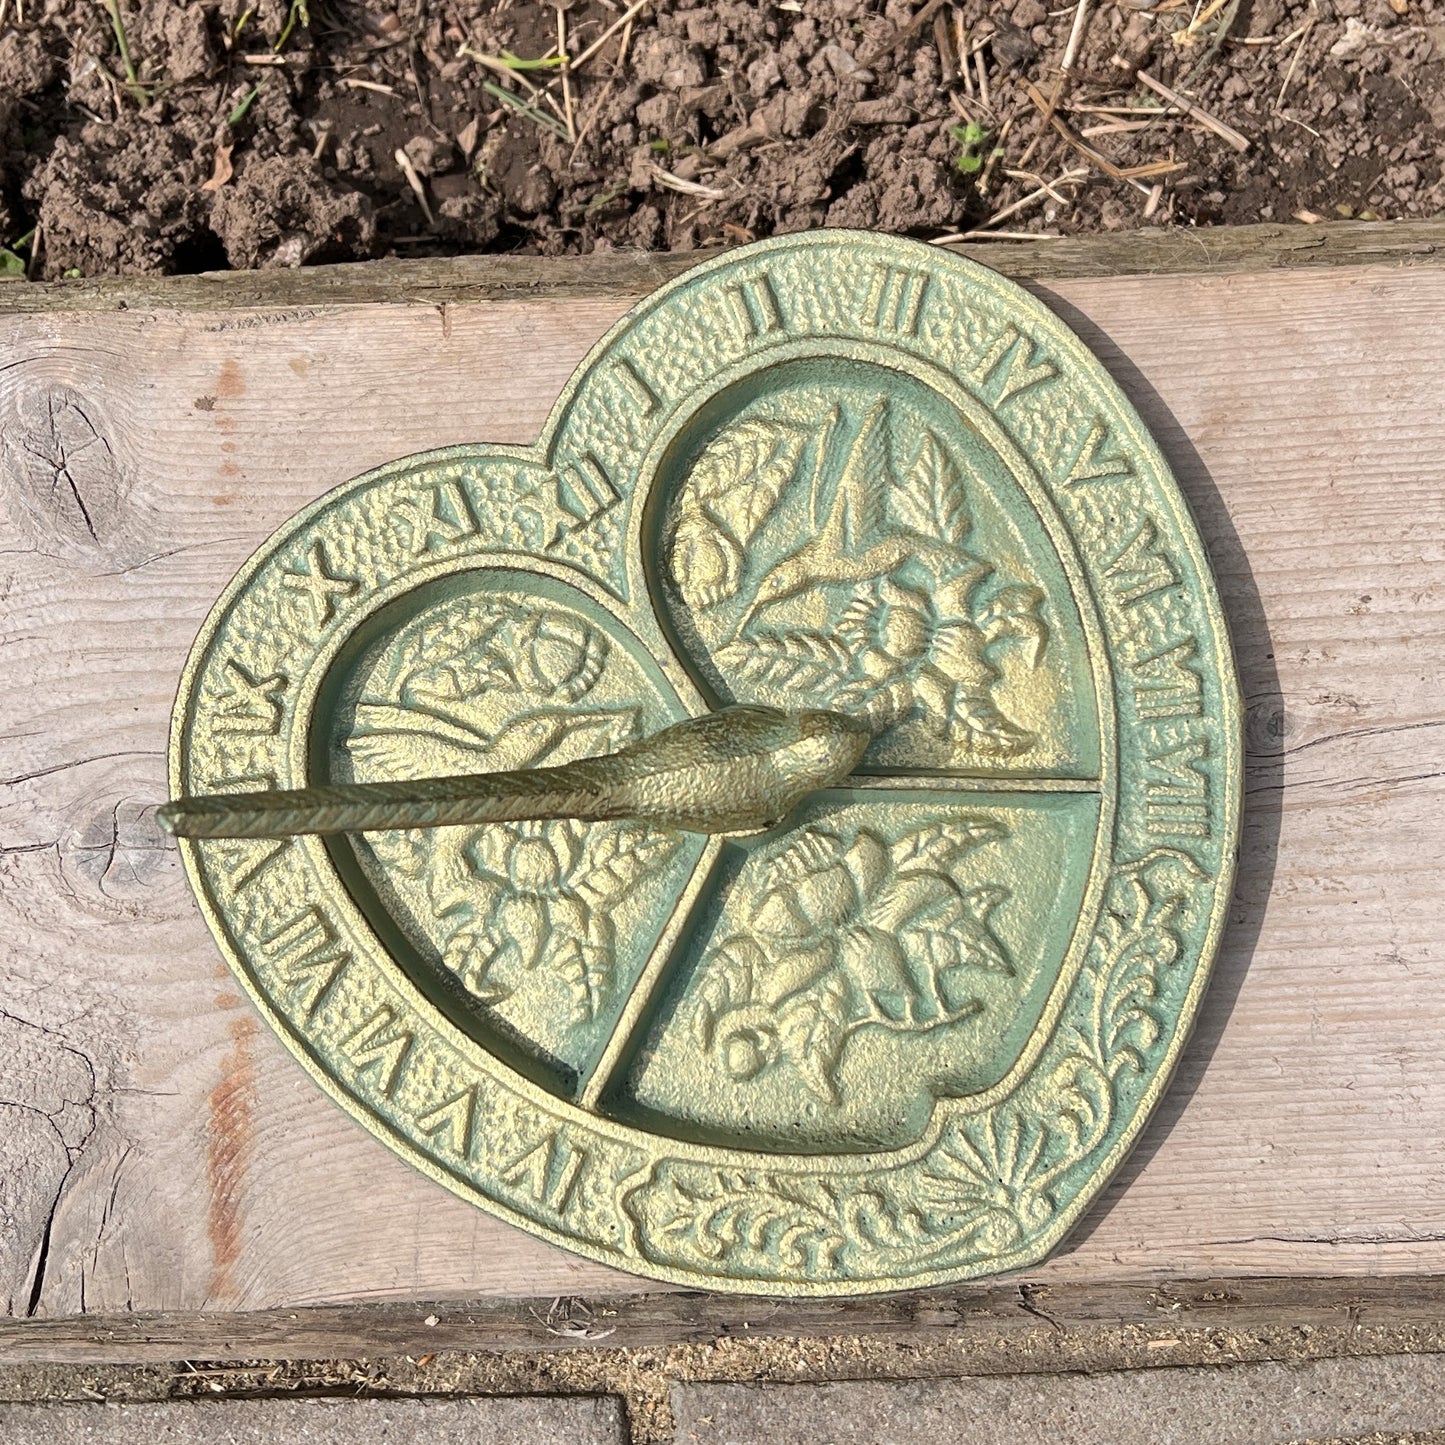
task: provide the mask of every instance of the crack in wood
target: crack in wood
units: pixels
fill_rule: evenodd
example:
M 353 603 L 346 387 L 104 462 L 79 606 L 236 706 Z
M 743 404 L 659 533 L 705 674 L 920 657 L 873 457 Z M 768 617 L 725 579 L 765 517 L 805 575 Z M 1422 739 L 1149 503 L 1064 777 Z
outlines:
M 5 1095 L 0 1104 L 44 1120 L 67 1163 L 52 1188 L 30 1203 L 32 1222 L 27 1230 L 19 1219 L 15 1243 L 22 1244 L 27 1234 L 37 1239 L 29 1260 L 11 1259 L 11 1270 L 24 1269 L 24 1275 L 0 1280 L 0 1286 L 13 1302 L 20 1298 L 23 1315 L 33 1317 L 40 1309 L 48 1276 L 56 1214 L 97 1126 L 97 1076 L 93 1061 L 58 1032 L 0 1007 L 0 1078 Z M 0 1144 L 0 1169 L 12 1177 L 6 1196 L 23 1201 L 27 1191 L 14 1188 L 15 1182 L 32 1181 L 45 1170 L 45 1161 L 11 1130 Z M 78 1080 L 71 1069 L 68 1083 L 61 1059 L 76 1060 L 83 1070 L 83 1080 Z M 32 1219 L 38 1202 L 45 1214 L 37 1228 Z M 82 1120 L 78 1127 L 71 1114 L 78 1109 Z M 26 1099 L 15 1092 L 21 1086 L 30 1094 Z

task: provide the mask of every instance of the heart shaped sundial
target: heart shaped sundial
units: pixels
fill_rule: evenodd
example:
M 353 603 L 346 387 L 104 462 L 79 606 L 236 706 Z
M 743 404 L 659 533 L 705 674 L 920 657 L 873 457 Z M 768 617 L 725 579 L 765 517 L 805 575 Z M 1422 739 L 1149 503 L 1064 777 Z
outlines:
M 1200 999 L 1229 899 L 1241 794 L 1239 703 L 1225 626 L 1203 549 L 1162 455 L 1111 378 L 1046 306 L 985 268 L 916 242 L 861 233 L 823 232 L 762 242 L 701 265 L 641 303 L 584 360 L 534 447 L 462 446 L 402 459 L 330 492 L 280 530 L 231 583 L 202 630 L 179 689 L 170 763 L 176 795 L 271 796 L 433 800 L 499 773 L 512 798 L 501 812 L 400 813 L 295 815 L 281 836 L 181 840 L 200 906 L 239 978 L 274 1029 L 327 1092 L 397 1153 L 463 1197 L 543 1238 L 611 1264 L 689 1285 L 772 1294 L 848 1294 L 940 1283 L 1033 1265 L 1057 1244 L 1122 1159 L 1163 1090 Z M 855 743 L 753 817 L 740 799 L 816 743 L 810 719 Z M 623 802 L 580 802 L 582 782 L 621 767 L 632 780 Z M 739 762 L 738 727 L 774 739 Z

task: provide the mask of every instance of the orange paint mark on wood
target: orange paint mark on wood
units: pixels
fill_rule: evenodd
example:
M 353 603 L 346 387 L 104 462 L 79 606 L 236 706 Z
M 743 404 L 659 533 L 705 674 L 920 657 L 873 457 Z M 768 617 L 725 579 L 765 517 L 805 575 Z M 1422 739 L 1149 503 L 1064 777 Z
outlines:
M 245 395 L 246 387 L 239 363 L 234 360 L 225 360 L 221 365 L 216 384 L 215 393 L 217 399 L 232 400 Z
M 206 1163 L 209 1194 L 208 1231 L 212 1254 L 212 1272 L 207 1303 L 214 1304 L 235 1302 L 237 1294 L 234 1272 L 242 1251 L 246 1179 L 254 1145 L 255 1070 L 250 1047 L 258 1028 L 254 1018 L 248 1011 L 235 1017 L 228 1028 L 233 1046 L 222 1063 L 222 1077 L 209 1096 L 209 1120 Z

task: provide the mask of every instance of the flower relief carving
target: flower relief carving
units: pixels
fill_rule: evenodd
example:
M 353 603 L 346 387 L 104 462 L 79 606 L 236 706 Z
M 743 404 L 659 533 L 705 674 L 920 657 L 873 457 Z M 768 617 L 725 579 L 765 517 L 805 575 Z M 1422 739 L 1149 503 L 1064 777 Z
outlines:
M 867 717 L 878 735 L 906 723 L 929 741 L 927 763 L 1022 757 L 1037 739 L 1000 709 L 994 693 L 1002 675 L 998 653 L 1013 646 L 1026 669 L 1036 668 L 1048 643 L 1041 588 L 1028 581 L 998 581 L 993 564 L 967 549 L 973 524 L 962 470 L 939 434 L 922 425 L 899 459 L 889 401 L 880 399 L 853 428 L 836 405 L 806 425 L 790 417 L 749 417 L 723 430 L 701 454 L 675 497 L 663 538 L 669 580 L 725 675 L 764 702 L 806 696 L 819 705 Z M 796 547 L 772 541 L 768 527 L 788 494 L 806 520 Z M 787 617 L 801 599 L 822 590 L 829 602 L 827 625 L 803 625 Z M 749 567 L 751 552 L 765 560 Z
M 969 989 L 969 976 L 978 969 L 1013 975 L 1014 965 L 990 923 L 990 914 L 1009 894 L 998 885 L 968 886 L 959 877 L 960 860 L 979 845 L 1006 835 L 1003 826 L 981 817 L 911 830 L 891 844 L 869 827 L 836 832 L 810 827 L 766 861 L 767 885 L 749 900 L 744 926 L 711 948 L 704 961 L 692 1019 L 695 1039 L 733 1080 L 747 1080 L 786 1067 L 818 1100 L 840 1103 L 837 1075 L 849 1039 L 866 1029 L 925 1035 L 978 1014 L 983 1004 Z
M 596 701 L 612 645 L 600 630 L 571 613 L 499 599 L 449 609 L 410 636 L 358 706 L 349 747 L 359 775 L 392 778 L 534 768 L 615 750 L 642 735 L 642 708 Z M 443 962 L 479 1001 L 494 1005 L 507 999 L 529 974 L 542 970 L 568 990 L 572 1018 L 579 1023 L 595 1019 L 610 997 L 617 961 L 617 937 L 608 911 L 676 850 L 677 835 L 637 824 L 585 824 L 574 819 L 415 830 L 373 835 L 378 859 L 423 890 L 430 913 L 440 924 Z
M 1173 1006 L 1163 995 L 1177 986 L 1169 975 L 1182 955 L 1203 871 L 1188 853 L 1163 847 L 1116 869 L 1076 992 L 1043 1059 L 1039 1086 L 1016 1092 L 996 1108 L 951 1119 L 922 1161 L 917 1187 L 900 1192 L 891 1169 L 839 1180 L 822 1170 L 664 1167 L 629 1179 L 623 1203 L 655 1257 L 762 1276 L 779 1260 L 814 1273 L 841 1271 L 864 1277 L 885 1276 L 902 1261 L 926 1265 L 939 1254 L 966 1262 L 1004 1259 L 1048 1231 L 1058 1214 L 1069 1177 L 1108 1143 L 1119 1114 L 1126 1079 L 1154 1071 L 1166 1040 L 1163 1024 Z M 985 944 L 979 966 L 998 966 Z M 726 1010 L 712 1026 L 715 1041 L 725 1026 Z M 930 1005 L 925 1003 L 911 1026 L 923 1021 Z

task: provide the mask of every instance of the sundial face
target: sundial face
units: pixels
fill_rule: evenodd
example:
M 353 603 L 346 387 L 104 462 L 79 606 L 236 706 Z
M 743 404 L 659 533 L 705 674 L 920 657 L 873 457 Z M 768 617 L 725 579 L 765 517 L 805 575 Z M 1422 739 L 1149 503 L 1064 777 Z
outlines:
M 1223 619 L 1202 547 L 1164 460 L 1126 399 L 1076 337 L 1036 299 L 983 268 L 916 242 L 829 231 L 761 243 L 698 267 L 636 307 L 584 360 L 535 447 L 461 446 L 400 460 L 338 488 L 285 526 L 232 582 L 202 631 L 180 686 L 171 757 L 177 795 L 543 767 L 608 752 L 671 723 L 736 701 L 831 709 L 866 719 L 874 739 L 847 785 L 815 794 L 767 834 L 724 839 L 624 822 L 554 821 L 181 845 L 200 904 L 241 982 L 301 1063 L 338 1102 L 403 1157 L 468 1200 L 546 1239 L 616 1266 L 699 1287 L 777 1294 L 849 1294 L 941 1283 L 1033 1265 L 1057 1244 L 1123 1158 L 1163 1089 L 1199 1002 L 1228 903 L 1240 805 L 1240 708 Z

